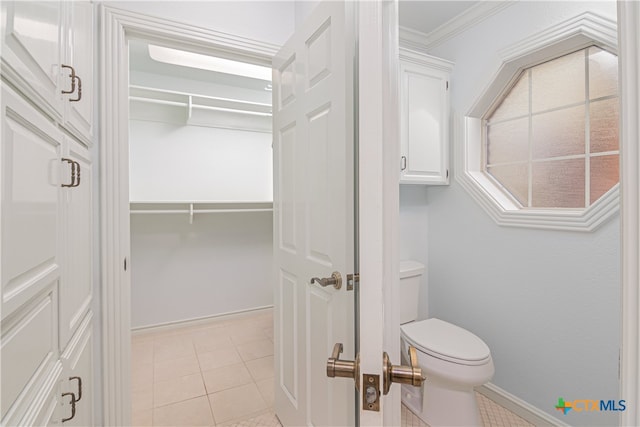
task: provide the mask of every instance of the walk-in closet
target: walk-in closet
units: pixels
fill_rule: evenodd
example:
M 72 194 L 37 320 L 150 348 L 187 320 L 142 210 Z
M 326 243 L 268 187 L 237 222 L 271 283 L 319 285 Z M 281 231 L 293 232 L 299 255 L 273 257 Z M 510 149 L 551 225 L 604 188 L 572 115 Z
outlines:
M 272 158 L 271 135 L 271 69 L 133 40 L 130 46 L 130 120 L 129 125 L 130 167 L 132 302 L 132 326 L 134 330 L 268 307 L 272 305 L 272 289 L 270 283 L 272 256 Z

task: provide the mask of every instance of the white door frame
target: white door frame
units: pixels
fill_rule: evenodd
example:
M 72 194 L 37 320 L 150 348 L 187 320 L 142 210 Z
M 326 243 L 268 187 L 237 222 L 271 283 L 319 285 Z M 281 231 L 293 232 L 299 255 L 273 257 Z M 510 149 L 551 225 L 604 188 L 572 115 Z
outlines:
M 626 426 L 640 426 L 640 243 L 640 124 L 637 119 L 640 115 L 640 30 L 637 25 L 640 20 L 640 2 L 619 0 L 617 4 L 618 28 L 618 52 L 620 59 L 620 104 L 620 139 L 621 167 L 620 171 L 621 193 L 621 234 L 622 288 L 621 297 L 622 303 L 620 369 L 620 399 L 627 399 L 626 411 L 620 413 L 620 424 Z
M 129 71 L 128 40 L 134 38 L 155 41 L 177 48 L 185 47 L 205 53 L 271 67 L 271 59 L 278 50 L 278 46 L 220 32 L 195 27 L 107 6 L 101 4 L 100 79 L 100 225 L 102 329 L 102 425 L 117 426 L 128 426 L 131 420 L 130 311 L 130 273 L 125 266 L 130 258 L 128 124 L 129 117 L 128 86 Z
M 400 365 L 399 274 L 399 201 L 400 113 L 398 95 L 399 86 L 398 81 L 399 51 L 397 0 L 377 2 L 360 2 L 358 16 L 358 144 L 359 168 L 358 172 L 360 285 L 359 296 L 360 353 L 380 355 L 373 359 L 361 357 L 360 372 L 382 376 L 382 355 L 385 350 L 394 364 Z M 399 385 L 393 385 L 389 394 L 381 397 L 382 413 L 363 410 L 362 396 L 360 400 L 360 426 L 400 425 L 401 406 Z M 369 329 L 380 333 L 363 335 L 362 330 L 365 325 Z

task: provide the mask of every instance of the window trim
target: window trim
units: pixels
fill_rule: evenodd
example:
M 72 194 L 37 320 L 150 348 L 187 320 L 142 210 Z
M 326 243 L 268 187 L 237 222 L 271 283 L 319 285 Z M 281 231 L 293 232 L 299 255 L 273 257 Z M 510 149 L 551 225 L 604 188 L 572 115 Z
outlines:
M 494 220 L 498 225 L 529 228 L 580 231 L 593 231 L 619 210 L 619 183 L 587 208 L 579 209 L 528 208 L 524 209 L 482 170 L 482 134 L 483 130 L 482 118 L 513 85 L 523 70 L 557 57 L 594 45 L 617 55 L 617 26 L 615 22 L 595 14 L 587 12 L 534 35 L 499 52 L 501 63 L 494 77 L 464 117 L 454 114 L 454 139 L 462 142 L 462 149 L 456 157 L 455 177 L 474 199 Z

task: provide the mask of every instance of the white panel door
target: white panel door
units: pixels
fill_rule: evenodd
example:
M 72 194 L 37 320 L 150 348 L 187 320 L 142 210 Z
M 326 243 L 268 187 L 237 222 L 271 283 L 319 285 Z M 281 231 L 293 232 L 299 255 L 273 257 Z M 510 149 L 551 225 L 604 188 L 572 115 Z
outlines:
M 94 425 L 93 376 L 93 346 L 92 315 L 90 312 L 83 320 L 78 330 L 70 342 L 69 346 L 61 356 L 65 368 L 63 374 L 60 416 L 64 426 L 90 427 Z
M 63 179 L 68 183 L 73 181 L 72 187 L 65 187 L 63 193 L 64 205 L 64 214 L 65 246 L 63 270 L 63 276 L 60 289 L 60 351 L 64 350 L 69 340 L 91 306 L 92 296 L 92 196 L 92 163 L 90 154 L 88 149 L 70 137 L 66 137 L 68 149 L 64 156 L 63 169 Z M 76 175 L 72 178 L 72 173 Z
M 94 37 L 93 14 L 93 5 L 88 1 L 73 1 L 66 4 L 70 10 L 67 16 L 69 20 L 66 27 L 68 39 L 66 45 L 67 52 L 66 57 L 66 63 L 73 66 L 76 74 L 75 89 L 73 93 L 66 95 L 66 115 L 65 126 L 69 128 L 87 144 L 92 144 L 93 128 L 93 72 L 94 59 L 93 54 Z
M 343 378 L 328 379 L 326 375 L 326 363 L 335 343 L 344 343 L 344 352 L 340 358 L 354 360 L 354 293 L 346 290 L 346 275 L 354 270 L 354 201 L 353 72 L 354 38 L 351 32 L 354 27 L 350 13 L 351 3 L 326 1 L 319 4 L 305 23 L 284 46 L 274 59 L 273 117 L 274 163 L 274 215 L 275 397 L 275 411 L 284 425 L 355 425 L 354 381 Z M 330 277 L 335 270 L 343 276 L 342 289 L 311 284 L 312 277 Z
M 2 143 L 0 156 L 1 162 L 2 203 L 1 216 L 1 306 L 3 320 L 28 301 L 59 280 L 61 273 L 61 230 L 60 160 L 63 149 L 63 138 L 61 132 L 48 120 L 6 85 L 2 83 Z

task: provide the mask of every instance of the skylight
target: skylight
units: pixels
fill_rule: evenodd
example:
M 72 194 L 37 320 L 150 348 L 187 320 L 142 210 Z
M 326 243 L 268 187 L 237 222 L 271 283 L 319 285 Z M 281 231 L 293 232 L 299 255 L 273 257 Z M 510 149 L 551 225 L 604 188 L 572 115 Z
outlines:
M 271 68 L 201 54 L 159 46 L 149 44 L 148 47 L 150 56 L 153 60 L 174 65 L 182 66 L 247 77 L 271 82 L 272 74 Z

